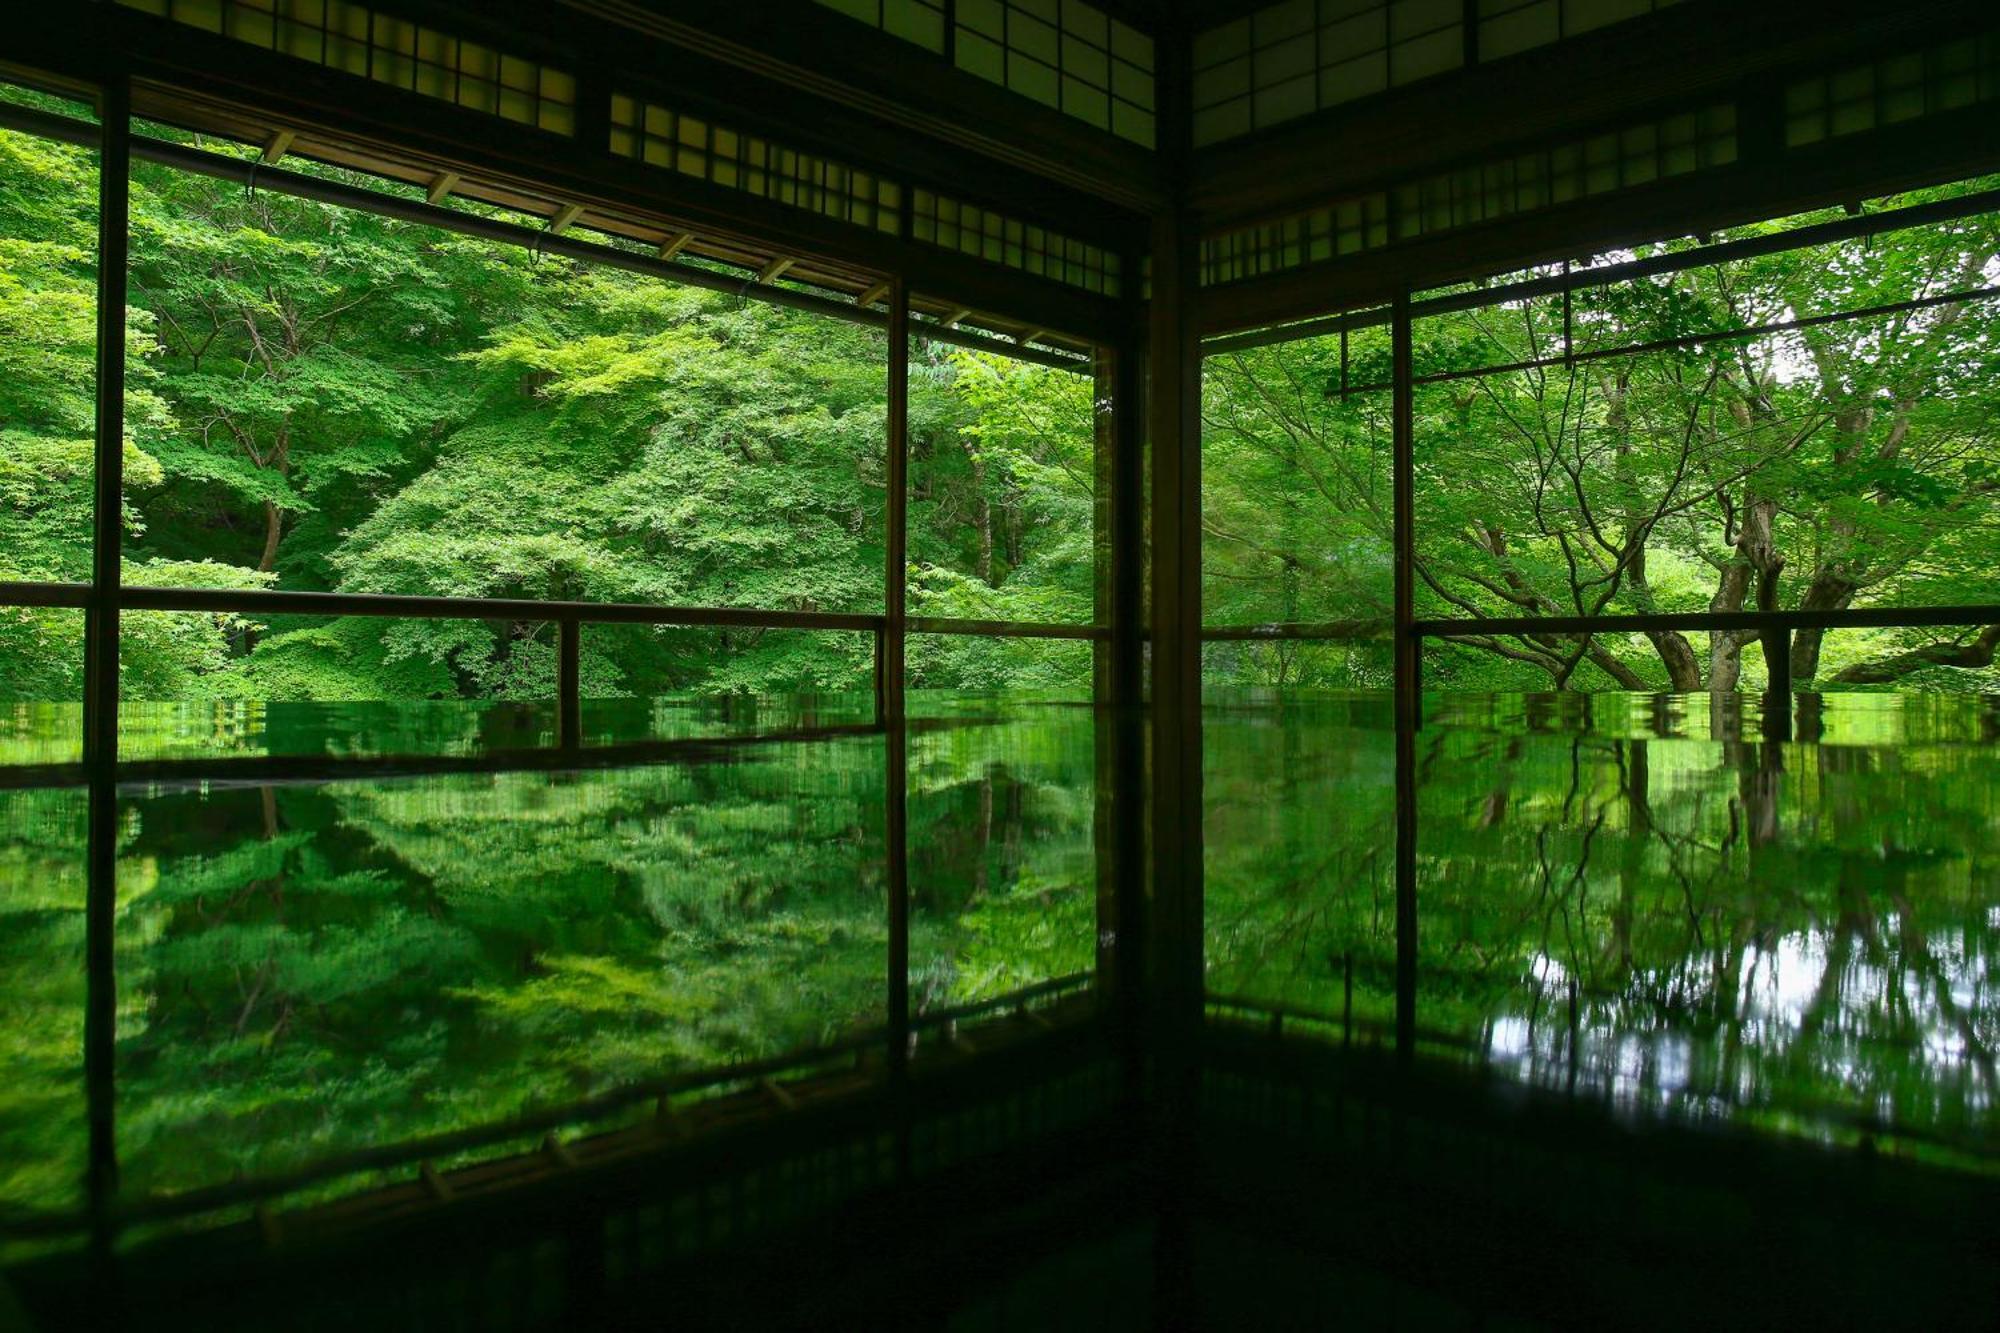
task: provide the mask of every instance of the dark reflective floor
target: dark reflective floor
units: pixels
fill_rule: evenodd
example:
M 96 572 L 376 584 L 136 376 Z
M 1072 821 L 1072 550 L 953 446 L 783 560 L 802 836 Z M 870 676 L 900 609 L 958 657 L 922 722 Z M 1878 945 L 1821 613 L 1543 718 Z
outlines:
M 269 784 L 222 782 L 129 783 L 118 801 L 116 1145 L 124 1198 L 142 1200 L 293 1170 L 353 1150 L 564 1106 L 648 1078 L 882 1036 L 888 1007 L 887 739 L 879 733 L 761 744 L 681 762 L 570 772 L 469 773 Z M 1989 1168 L 2000 1007 L 2000 701 L 1982 697 L 1857 695 L 1799 699 L 1793 742 L 1765 742 L 1754 704 L 1699 696 L 1433 696 L 1419 738 L 1417 1025 L 1421 1052 L 1642 1115 L 1743 1126 Z M 1260 691 L 1212 698 L 1206 728 L 1207 978 L 1219 1012 L 1285 1010 L 1288 1030 L 1340 1043 L 1387 1043 L 1395 1020 L 1394 745 L 1384 696 Z M 987 695 L 913 696 L 907 755 L 910 1009 L 917 1020 L 1093 969 L 1099 945 L 1097 722 L 1089 708 Z M 10 1053 L 0 1104 L 0 1214 L 17 1218 L 77 1209 L 87 1152 L 81 1044 L 87 796 L 65 788 L 0 791 L 0 1025 Z M 537 706 L 205 705 L 129 716 L 163 755 L 470 753 L 548 740 Z M 592 713 L 592 742 L 813 729 L 869 719 L 866 698 L 619 703 Z M 8 713 L 5 754 L 35 763 L 67 744 L 62 709 Z
M 142 1200 L 295 1170 L 364 1148 L 560 1108 L 648 1079 L 883 1038 L 889 996 L 890 922 L 885 862 L 886 737 L 878 733 L 750 745 L 685 761 L 580 771 L 471 773 L 326 781 L 132 783 L 120 791 L 118 835 L 116 1139 L 122 1198 Z M 918 1020 L 1094 966 L 1093 735 L 1089 710 L 1015 708 L 909 736 L 911 1011 Z M 14 1050 L 0 1098 L 0 1211 L 20 1217 L 78 1207 L 86 1152 L 82 1066 L 85 792 L 71 789 L 0 791 L 0 1025 Z M 200 731 L 197 752 L 373 753 L 418 741 L 450 749 L 534 739 L 531 707 L 274 705 L 235 712 L 207 706 L 178 715 L 244 719 L 241 733 Z M 609 739 L 705 736 L 867 720 L 867 698 L 620 706 L 595 713 Z
M 1775 1129 L 1838 1141 L 1888 1134 L 1905 1150 L 1992 1162 L 1996 1048 L 2000 1030 L 2000 700 L 1974 696 L 1831 695 L 1797 700 L 1796 742 L 1764 742 L 1755 706 L 1706 696 L 1434 696 L 1419 738 L 1417 1032 L 1426 1052 L 1641 1111 Z M 1338 1040 L 1383 1041 L 1394 1010 L 1393 738 L 1379 697 L 1293 694 L 1219 698 L 1207 722 L 1208 954 L 1211 992 L 1247 1003 L 1304 1010 Z

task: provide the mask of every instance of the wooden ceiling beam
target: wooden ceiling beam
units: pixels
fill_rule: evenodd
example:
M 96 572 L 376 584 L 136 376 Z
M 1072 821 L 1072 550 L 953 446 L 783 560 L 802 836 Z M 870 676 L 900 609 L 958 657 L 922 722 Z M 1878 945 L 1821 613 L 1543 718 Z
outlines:
M 1781 84 L 1792 70 L 1822 69 L 1993 27 L 1992 0 L 1915 0 L 1889 7 L 1872 0 L 1766 0 L 1750 6 L 1681 5 L 1581 36 L 1200 149 L 1192 155 L 1187 200 L 1204 232 L 1282 216 L 1347 196 L 1547 144 L 1574 142 L 1593 134 Z
M 592 43 L 586 62 L 620 81 L 656 81 L 671 104 L 696 103 L 719 117 L 727 107 L 740 127 L 796 143 L 884 174 L 924 178 L 998 208 L 1008 196 L 1050 200 L 1062 193 L 1074 199 L 1073 226 L 1088 231 L 1096 220 L 1163 207 L 1168 198 L 1152 151 L 964 71 L 913 44 L 813 5 L 791 6 L 783 23 L 773 23 L 765 7 L 732 0 L 684 0 L 643 7 L 625 0 L 568 0 L 558 8 L 565 24 L 561 40 Z M 490 9 L 531 27 L 546 24 L 549 5 L 522 0 L 495 0 Z
M 349 143 L 384 161 L 405 161 L 413 166 L 404 178 L 426 188 L 475 198 L 516 192 L 521 202 L 490 199 L 511 208 L 533 207 L 529 199 L 566 199 L 584 204 L 591 216 L 631 219 L 639 235 L 663 227 L 718 243 L 741 237 L 743 249 L 826 260 L 870 273 L 902 273 L 912 289 L 940 294 L 978 309 L 1090 339 L 1108 340 L 1117 329 L 1117 302 L 1049 280 L 491 120 L 449 105 L 426 108 L 427 115 L 413 120 L 410 95 L 248 49 L 228 67 L 236 82 L 219 86 L 204 57 L 216 39 L 192 32 L 184 47 L 175 33 L 158 32 L 148 50 L 174 64 L 147 63 L 136 72 L 142 86 L 134 92 L 141 113 L 167 122 L 214 130 L 217 121 L 325 126 L 312 132 L 313 140 Z M 209 68 L 207 95 L 199 98 L 160 90 L 194 77 L 189 68 Z
M 1840 206 L 1857 193 L 1870 197 L 2000 170 L 2000 120 L 1977 106 L 1873 132 L 1725 167 L 1369 251 L 1353 257 L 1203 289 L 1199 310 L 1202 336 L 1215 336 L 1389 301 L 1402 286 L 1434 286 L 1661 238 L 1663 233 L 1691 235 L 1819 208 Z

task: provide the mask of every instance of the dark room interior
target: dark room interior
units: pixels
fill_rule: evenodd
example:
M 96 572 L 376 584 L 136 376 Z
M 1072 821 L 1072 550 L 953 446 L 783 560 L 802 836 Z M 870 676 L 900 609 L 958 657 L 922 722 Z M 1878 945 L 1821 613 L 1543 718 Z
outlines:
M 15 0 L 0 34 L 0 1330 L 72 1330 L 1992 1328 L 2000 1300 L 2000 5 L 1965 0 Z

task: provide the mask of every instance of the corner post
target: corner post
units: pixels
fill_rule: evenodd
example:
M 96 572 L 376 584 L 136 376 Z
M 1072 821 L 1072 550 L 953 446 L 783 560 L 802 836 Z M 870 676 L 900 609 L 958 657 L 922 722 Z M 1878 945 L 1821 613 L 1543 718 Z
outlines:
M 887 996 L 888 1061 L 891 1081 L 900 1092 L 905 1082 L 910 1052 L 911 1016 L 909 1009 L 909 897 L 907 827 L 907 738 L 905 704 L 905 634 L 906 630 L 908 406 L 910 344 L 908 290 L 900 276 L 890 285 L 887 345 L 887 423 L 885 447 L 885 555 L 884 618 L 876 652 L 878 721 L 884 730 L 885 762 L 884 837 L 889 918 Z M 898 1163 L 908 1163 L 907 1118 L 898 1110 Z
M 117 1192 L 115 1109 L 117 842 L 116 764 L 119 696 L 119 647 L 124 431 L 124 383 L 129 239 L 130 91 L 122 72 L 107 79 L 102 90 L 99 159 L 92 580 L 86 609 L 83 754 L 89 783 L 85 953 L 86 983 L 84 1058 L 89 1141 L 86 1197 L 90 1220 L 92 1259 L 106 1281 L 99 1298 L 115 1307 L 115 1283 L 110 1283 L 115 1224 L 112 1214 Z
M 1414 391 L 1411 301 L 1406 287 L 1397 293 L 1393 306 L 1392 451 L 1394 566 L 1393 616 L 1394 638 L 1396 979 L 1395 1040 L 1398 1059 L 1407 1061 L 1414 1055 L 1417 963 L 1416 839 L 1417 835 L 1415 736 L 1421 709 L 1420 644 L 1414 624 Z

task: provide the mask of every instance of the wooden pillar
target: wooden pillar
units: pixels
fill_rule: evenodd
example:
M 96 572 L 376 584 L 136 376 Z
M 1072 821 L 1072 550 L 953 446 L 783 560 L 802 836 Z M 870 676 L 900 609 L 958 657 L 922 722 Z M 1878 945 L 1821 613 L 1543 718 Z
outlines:
M 107 80 L 101 99 L 96 346 L 96 406 L 93 491 L 93 565 L 85 628 L 84 756 L 89 782 L 86 912 L 84 1061 L 89 1142 L 86 1197 L 90 1218 L 93 1261 L 101 1266 L 99 1298 L 115 1307 L 114 1285 L 108 1282 L 115 1234 L 111 1214 L 117 1191 L 115 1112 L 117 837 L 116 763 L 119 695 L 119 640 L 122 533 L 124 368 L 129 225 L 130 87 L 122 76 Z
M 1407 288 L 1397 295 L 1392 314 L 1392 473 L 1394 544 L 1394 646 L 1396 981 L 1395 1033 L 1398 1058 L 1407 1059 L 1414 1055 L 1417 964 L 1417 836 L 1415 734 L 1421 715 L 1421 643 L 1414 630 L 1414 393 L 1410 301 Z
M 910 345 L 908 291 L 900 277 L 892 283 L 889 295 L 885 509 L 884 621 L 877 645 L 878 720 L 884 731 L 885 761 L 884 835 L 889 922 L 887 958 L 887 1057 L 890 1076 L 899 1094 L 905 1092 L 911 1029 L 909 978 L 908 787 L 905 693 L 905 636 L 906 632 L 908 403 Z M 908 1121 L 899 1099 L 896 1116 L 898 1174 L 906 1174 L 909 1159 Z
M 1099 349 L 1096 370 L 1096 466 L 1095 471 L 1096 625 L 1101 635 L 1094 647 L 1095 747 L 1095 840 L 1098 883 L 1098 985 L 1127 1055 L 1128 1091 L 1136 1097 L 1142 1061 L 1139 1043 L 1145 1011 L 1145 909 L 1144 563 L 1147 555 L 1144 474 L 1145 364 L 1144 313 L 1133 293 L 1128 330 L 1116 347 Z M 1138 256 L 1129 254 L 1124 261 L 1128 281 L 1137 282 Z
M 1200 699 L 1200 366 L 1194 307 L 1197 282 L 1195 238 L 1187 219 L 1165 214 L 1154 222 L 1147 424 L 1152 471 L 1153 600 L 1152 605 L 1151 813 L 1154 848 L 1149 940 L 1153 1003 L 1168 1040 L 1199 1024 L 1203 994 L 1202 745 Z

